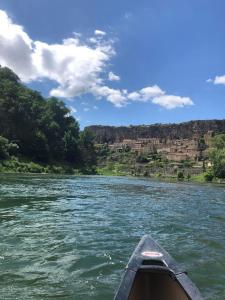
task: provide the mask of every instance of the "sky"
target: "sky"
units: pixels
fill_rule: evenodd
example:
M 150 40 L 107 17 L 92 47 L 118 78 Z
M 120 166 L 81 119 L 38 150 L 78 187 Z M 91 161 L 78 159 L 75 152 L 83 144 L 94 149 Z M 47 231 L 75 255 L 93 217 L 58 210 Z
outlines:
M 225 112 L 225 0 L 219 0 L 122 0 L 107 1 L 103 0 L 0 0 L 0 65 L 9 67 L 18 74 L 24 84 L 39 91 L 46 97 L 54 96 L 63 100 L 70 110 L 72 115 L 79 121 L 81 128 L 95 124 L 120 126 L 127 125 L 161 123 L 176 123 L 196 119 L 224 119 Z

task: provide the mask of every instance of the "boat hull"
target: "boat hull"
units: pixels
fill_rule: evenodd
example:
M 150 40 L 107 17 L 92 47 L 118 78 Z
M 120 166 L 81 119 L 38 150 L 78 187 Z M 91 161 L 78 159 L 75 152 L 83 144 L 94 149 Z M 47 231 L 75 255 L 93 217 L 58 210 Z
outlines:
M 119 288 L 113 300 L 191 300 L 203 300 L 198 289 L 190 280 L 186 273 L 170 255 L 152 239 L 151 235 L 145 235 L 141 240 L 130 259 L 127 266 Z

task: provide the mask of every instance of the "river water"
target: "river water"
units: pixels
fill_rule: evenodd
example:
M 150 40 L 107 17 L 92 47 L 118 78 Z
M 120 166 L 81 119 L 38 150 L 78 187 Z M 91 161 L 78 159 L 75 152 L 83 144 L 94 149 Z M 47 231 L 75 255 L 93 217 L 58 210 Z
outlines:
M 196 283 L 205 299 L 225 300 L 225 187 L 219 186 L 166 183 L 134 178 L 85 176 L 79 177 L 70 176 L 20 175 L 0 175 L 0 299 L 62 299 L 73 300 L 86 299 L 105 300 L 113 298 L 114 292 L 118 285 L 124 268 L 137 243 L 143 234 L 150 233 L 176 260 L 182 264 L 189 273 L 190 278 Z

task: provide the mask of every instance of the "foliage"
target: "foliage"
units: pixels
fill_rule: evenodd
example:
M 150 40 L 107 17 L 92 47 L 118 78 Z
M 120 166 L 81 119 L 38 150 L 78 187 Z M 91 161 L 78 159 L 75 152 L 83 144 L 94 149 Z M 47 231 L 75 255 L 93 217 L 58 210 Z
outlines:
M 147 156 L 143 154 L 141 154 L 137 156 L 136 161 L 140 163 L 147 163 L 149 160 Z
M 0 67 L 0 159 L 8 158 L 11 155 L 18 155 L 39 163 L 50 163 L 55 161 L 63 163 L 69 163 L 76 167 L 82 167 L 83 163 L 91 169 L 91 165 L 95 163 L 95 153 L 93 144 L 93 140 L 88 133 L 80 134 L 79 125 L 77 121 L 70 115 L 70 111 L 62 101 L 54 97 L 47 99 L 41 96 L 39 92 L 31 90 L 23 85 L 20 81 L 17 75 L 7 68 Z
M 80 142 L 81 156 L 81 160 L 83 168 L 87 170 L 91 169 L 92 172 L 95 172 L 93 168 L 93 166 L 95 166 L 97 162 L 96 159 L 97 159 L 96 152 L 94 144 L 94 136 L 92 132 L 90 130 L 86 129 L 80 134 Z
M 225 134 L 217 134 L 217 136 L 216 134 L 214 138 L 213 136 L 212 143 L 213 145 L 216 149 L 221 150 L 225 148 Z
M 184 175 L 182 171 L 179 171 L 177 175 L 178 180 L 184 180 Z
M 191 176 L 188 172 L 187 177 L 188 182 L 191 178 Z
M 103 156 L 103 157 L 108 155 L 109 153 L 109 149 L 107 144 L 102 144 L 102 146 L 101 144 L 97 150 L 97 155 L 99 156 Z
M 214 177 L 213 173 L 211 169 L 209 169 L 205 174 L 204 172 L 204 177 L 206 181 L 211 182 L 212 181 Z
M 3 138 L 5 137 L 0 136 L 0 159 L 5 159 L 9 157 L 11 153 L 12 155 L 16 153 L 18 149 L 18 145 L 14 143 L 11 143 L 7 140 L 9 139 Z
M 210 154 L 210 158 L 212 162 L 212 171 L 214 176 L 220 178 L 225 178 L 225 148 L 223 149 L 216 149 L 212 150 Z
M 184 160 L 182 161 L 181 162 L 181 168 L 191 168 L 193 164 L 194 163 L 188 160 Z
M 219 178 L 225 178 L 225 134 L 219 134 L 215 136 L 212 141 L 214 147 L 209 154 L 209 156 L 212 162 L 212 175 Z

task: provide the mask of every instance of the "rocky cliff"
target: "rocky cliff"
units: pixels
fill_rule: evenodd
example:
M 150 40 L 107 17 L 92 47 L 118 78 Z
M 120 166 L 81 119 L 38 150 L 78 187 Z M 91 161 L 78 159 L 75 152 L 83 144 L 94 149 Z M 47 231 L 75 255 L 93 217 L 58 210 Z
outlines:
M 109 143 L 120 142 L 124 139 L 150 138 L 166 138 L 177 139 L 186 138 L 190 139 L 197 134 L 199 137 L 202 136 L 209 131 L 213 131 L 215 133 L 225 132 L 225 119 L 223 120 L 199 120 L 187 122 L 176 124 L 156 124 L 150 125 L 128 126 L 129 127 L 121 126 L 119 127 L 95 125 L 87 127 L 90 130 L 95 134 L 95 143 Z

